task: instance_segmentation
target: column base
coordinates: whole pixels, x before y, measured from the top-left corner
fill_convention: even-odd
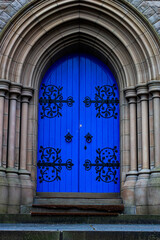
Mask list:
[[[124,213],[127,214],[136,214],[135,199],[135,186],[137,179],[137,171],[131,171],[126,175],[126,179],[122,192],[122,196],[125,207],[125,209]]]
[[[8,182],[6,176],[6,169],[5,169],[2,167],[0,167],[0,212],[1,214],[5,214],[7,213],[8,205]]]
[[[6,170],[8,182],[8,213],[12,214],[16,214],[20,212],[20,192],[21,194],[20,183],[18,173],[18,172],[19,171],[14,168],[7,168]]]
[[[151,170],[151,174],[150,178],[148,182],[148,189],[147,193],[148,203],[148,210],[150,215],[159,215],[160,213],[160,167],[158,167]]]
[[[150,170],[148,169],[142,169],[138,174],[138,179],[135,186],[135,194],[136,210],[136,214],[139,215],[143,215],[148,214],[148,205],[147,194],[147,190],[148,182],[150,174]]]
[[[33,184],[31,180],[30,174],[31,173],[26,170],[20,170],[19,173],[20,177],[21,189],[21,205],[28,205],[33,203]]]

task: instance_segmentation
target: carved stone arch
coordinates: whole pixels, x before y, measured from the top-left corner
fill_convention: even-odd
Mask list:
[[[12,31],[12,27],[7,29],[2,39],[2,53],[7,57],[1,61],[7,66],[2,72],[2,78],[11,78],[16,82],[20,82],[20,78],[21,68],[32,47],[36,45],[38,40],[43,36],[55,30],[57,35],[60,31],[62,23],[64,23],[64,28],[72,29],[76,27],[73,22],[78,21],[77,27],[81,30],[80,25],[86,26],[86,30],[90,31],[91,25],[95,30],[94,36],[95,34],[97,38],[101,36],[101,28],[104,31],[108,31],[114,35],[115,39],[118,39],[131,57],[136,68],[137,74],[139,71],[144,73],[142,79],[140,74],[137,75],[137,83],[146,82],[150,79],[156,79],[158,76],[158,64],[156,56],[159,54],[156,45],[158,44],[158,40],[145,21],[142,20],[135,12],[128,4],[109,1],[105,2],[95,1],[86,1],[80,4],[71,1],[68,3],[62,1],[58,3],[44,2],[40,2],[36,4],[32,3],[32,10],[28,12],[29,7],[21,13],[21,15],[17,17],[12,25],[13,27],[15,24],[15,31]],[[115,50],[119,52],[121,46]],[[113,45],[109,48],[116,48]],[[63,16],[59,13],[63,12]],[[108,40],[104,35],[104,39]],[[69,23],[72,19],[72,24]],[[43,11],[44,7],[46,11]]]
[[[144,160],[139,157],[143,155],[147,145],[147,159],[149,159],[149,152],[152,147],[158,152],[159,136],[153,135],[158,145],[151,146],[149,142],[145,142],[145,138],[149,136],[150,132],[146,125],[142,127],[142,133],[140,133],[140,124],[149,121],[149,116],[147,111],[143,116],[142,105],[147,110],[146,101],[150,93],[154,92],[155,100],[149,100],[157,108],[159,93],[158,86],[160,78],[160,58],[159,51],[160,43],[156,34],[147,22],[128,4],[123,1],[104,1],[94,0],[76,1],[72,0],[68,1],[62,0],[60,1],[34,1],[18,13],[4,31],[0,39],[1,50],[0,61],[0,76],[2,89],[5,94],[5,105],[10,100],[10,108],[8,109],[9,121],[9,128],[7,129],[10,143],[7,147],[8,155],[3,152],[1,161],[1,165],[8,168],[3,170],[3,176],[7,176],[10,184],[14,178],[17,189],[17,194],[22,193],[22,200],[18,199],[15,203],[15,212],[19,211],[19,205],[24,205],[32,202],[33,198],[33,187],[29,177],[32,172],[31,178],[35,186],[36,172],[36,167],[37,107],[38,91],[41,80],[44,74],[51,64],[57,59],[70,51],[82,50],[97,56],[110,67],[118,83],[121,95],[121,150],[122,173],[121,172],[122,190],[126,177],[127,174],[132,186],[128,191],[128,183],[126,180],[126,187],[123,192],[123,196],[125,203],[132,210],[137,204],[137,209],[142,204],[133,200],[136,193],[134,190],[136,182],[138,167],[143,170]],[[6,156],[14,156],[13,146],[15,146],[15,139],[16,131],[19,132],[18,136],[21,140],[21,144],[17,145],[17,154],[20,154],[20,164],[15,167],[14,157],[6,160]],[[17,107],[21,100],[21,126],[15,127]],[[131,129],[138,133],[143,143],[144,144],[137,158],[137,152],[141,143],[136,141],[136,136]],[[11,199],[8,199],[8,205],[5,211],[11,212]],[[158,166],[158,160],[152,159],[152,166]],[[5,191],[9,190],[12,195],[12,188],[6,184]],[[131,191],[132,199],[128,199],[127,194]],[[0,124],[0,131],[3,130],[3,120]],[[0,151],[5,148],[3,147],[0,140]],[[140,98],[140,102],[137,103],[137,94]],[[135,118],[133,122],[131,120],[132,113]],[[149,162],[145,169],[150,169]],[[3,111],[4,104],[2,100],[1,105]],[[141,113],[137,118],[136,111]],[[141,123],[137,126],[140,118]],[[129,99],[129,106],[126,100]],[[28,197],[25,196],[28,190]],[[129,170],[133,174],[128,174]],[[12,125],[14,122],[14,130]],[[148,135],[144,135],[147,131]]]

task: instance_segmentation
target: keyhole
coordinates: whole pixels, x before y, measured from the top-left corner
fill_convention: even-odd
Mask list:
[[[85,146],[84,148],[86,151],[87,147],[87,146]]]

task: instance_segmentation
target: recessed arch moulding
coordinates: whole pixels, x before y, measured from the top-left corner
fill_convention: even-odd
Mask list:
[[[112,71],[118,83],[120,94],[120,110],[121,116],[120,120],[121,168],[121,194],[125,207],[125,212],[135,214],[153,214],[155,204],[158,210],[154,213],[160,213],[160,196],[157,200],[152,199],[152,194],[160,194],[159,168],[160,164],[159,140],[159,124],[160,58],[159,52],[160,44],[158,37],[148,23],[130,6],[122,1],[109,0],[101,1],[97,0],[73,1],[64,0],[56,1],[34,1],[15,16],[5,29],[1,35],[0,42],[1,47],[0,54],[0,112],[1,116],[0,127],[0,187],[3,192],[1,199],[0,212],[16,213],[20,211],[20,206],[25,206],[31,204],[36,193],[37,131],[38,92],[41,81],[46,71],[57,59],[66,54],[80,51],[94,55],[103,61]]]

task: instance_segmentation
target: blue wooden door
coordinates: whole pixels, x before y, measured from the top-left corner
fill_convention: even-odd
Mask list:
[[[120,188],[120,158],[119,135],[119,96],[117,84],[110,70],[101,62],[96,58],[92,56],[83,54],[76,54],[62,58],[58,61],[48,70],[43,79],[40,87],[39,96],[38,144],[37,177],[37,192],[75,192],[104,193],[119,192]]]

